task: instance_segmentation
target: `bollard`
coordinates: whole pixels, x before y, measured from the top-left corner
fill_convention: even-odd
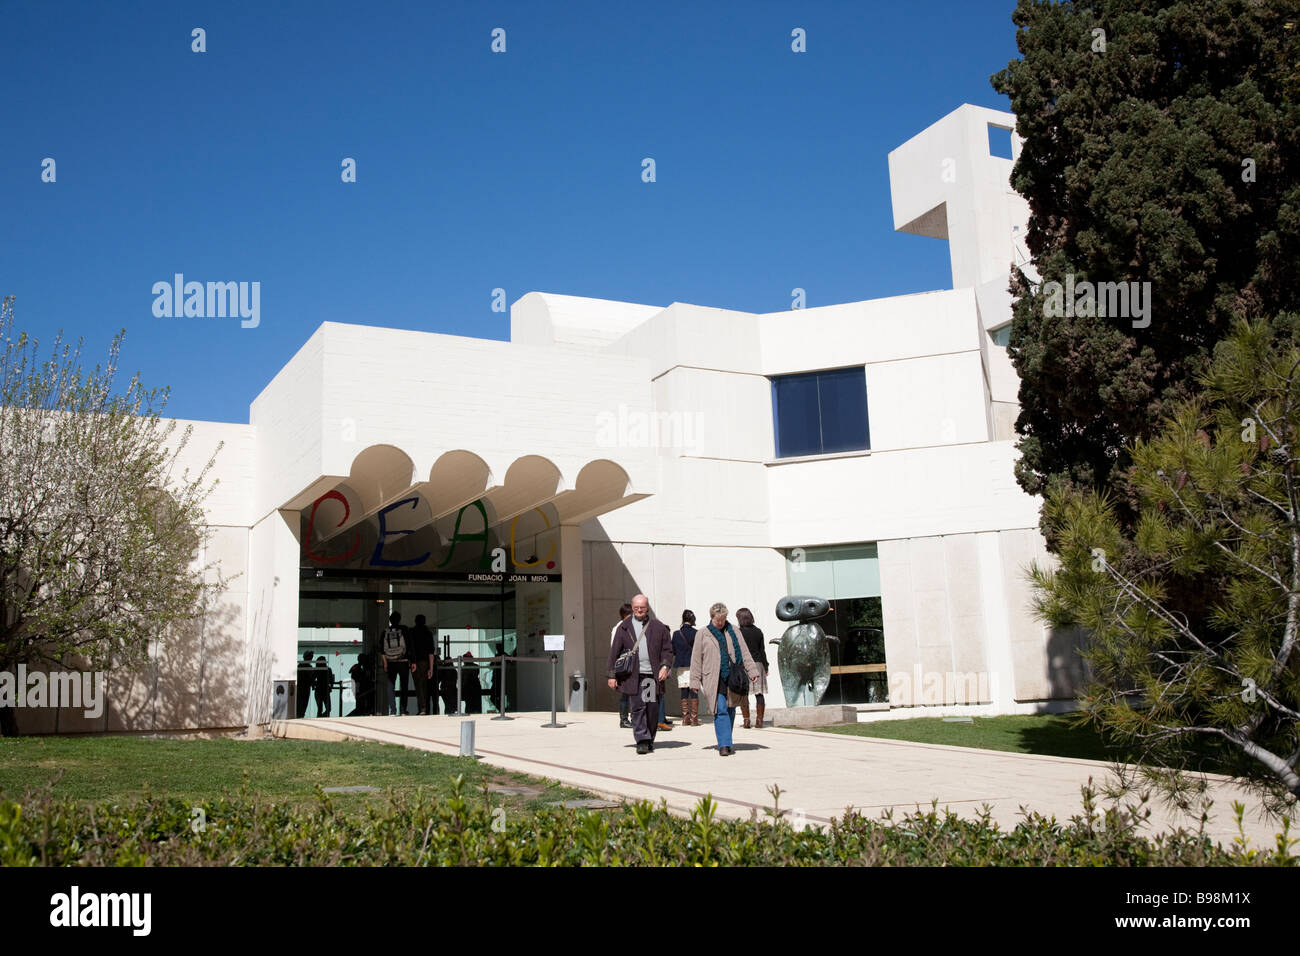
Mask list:
[[[551,663],[551,695],[552,699],[551,718],[550,723],[542,725],[545,728],[559,728],[565,726],[558,723],[556,719],[557,715],[556,692],[557,675],[556,670],[558,657],[555,653],[551,653],[550,657]]]
[[[476,756],[474,751],[475,725],[473,720],[463,722],[460,726],[461,734],[459,756],[473,758]]]

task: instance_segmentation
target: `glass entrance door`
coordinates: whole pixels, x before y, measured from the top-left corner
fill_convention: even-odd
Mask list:
[[[456,696],[455,659],[461,660],[460,695],[468,713],[546,709],[549,705],[549,671],[538,690],[539,661],[507,661],[503,687],[501,663],[487,658],[533,657],[542,633],[559,624],[560,584],[554,580],[515,583],[498,574],[488,581],[467,581],[464,575],[391,575],[312,568],[301,571],[298,656],[324,657],[332,682],[330,714],[353,715],[380,705],[382,694],[366,694],[380,679],[374,672],[378,642],[394,611],[401,615],[400,623],[410,630],[422,614],[435,639],[437,664],[433,705],[441,713],[454,713]],[[418,709],[412,683],[400,713],[415,713]],[[304,716],[317,716],[320,711],[314,696]],[[303,673],[299,683],[319,679],[316,673]],[[363,698],[358,707],[357,690]]]

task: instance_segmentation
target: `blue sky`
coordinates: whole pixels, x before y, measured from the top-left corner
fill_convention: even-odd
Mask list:
[[[946,243],[892,232],[886,153],[963,102],[1007,110],[987,79],[1016,55],[1011,0],[930,3],[920,7],[876,2],[702,3],[70,2],[0,2],[0,294],[15,294],[17,326],[48,342],[57,331],[84,340],[90,364],[103,359],[114,332],[126,329],[122,368],[171,391],[168,415],[246,423],[249,403],[322,322],[333,321],[508,339],[509,312],[492,312],[492,290],[503,287],[507,304],[534,290],[663,305],[676,301],[756,312],[788,309],[796,286],[813,306],[949,287]],[[238,318],[155,317],[153,285],[178,273],[193,281],[260,282],[260,324],[243,329]],[[806,30],[807,53],[791,52],[791,30]],[[191,51],[193,28],[206,30],[206,53]],[[492,30],[505,29],[506,53],[491,52]],[[356,183],[340,180],[345,156],[356,161]],[[641,181],[645,157],[654,158],[656,182]],[[55,159],[55,182],[41,182],[45,158]]]

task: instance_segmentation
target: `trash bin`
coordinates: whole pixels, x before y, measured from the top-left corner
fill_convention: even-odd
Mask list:
[[[584,674],[580,671],[575,671],[570,680],[570,687],[568,711],[572,713],[578,713],[585,712],[585,705],[587,689],[587,682]]]
[[[296,680],[275,680],[273,689],[272,720],[285,720],[296,717]]]

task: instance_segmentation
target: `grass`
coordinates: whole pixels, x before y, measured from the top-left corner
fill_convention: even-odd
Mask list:
[[[1112,761],[1121,754],[1115,748],[1109,747],[1091,726],[1075,724],[1077,719],[1071,715],[1008,715],[991,717],[973,717],[971,723],[946,722],[941,718],[919,718],[907,720],[879,721],[842,726],[816,728],[821,731],[879,738],[993,750],[1105,761]]]
[[[246,776],[251,793],[297,807],[315,804],[315,787],[374,786],[381,792],[331,794],[332,803],[345,812],[364,812],[365,807],[388,803],[387,790],[412,794],[420,788],[433,791],[440,799],[450,795],[452,777],[464,775],[466,788],[481,789],[485,784],[533,788],[539,794],[492,794],[492,803],[513,810],[537,810],[559,800],[592,796],[555,782],[501,770],[471,759],[413,750],[395,745],[353,741],[336,742],[278,739],[248,740],[226,739],[185,740],[100,736],[92,737],[24,737],[0,739],[0,797],[22,801],[24,794],[49,788],[50,794],[84,803],[131,802],[149,794],[198,801],[240,791]]]

